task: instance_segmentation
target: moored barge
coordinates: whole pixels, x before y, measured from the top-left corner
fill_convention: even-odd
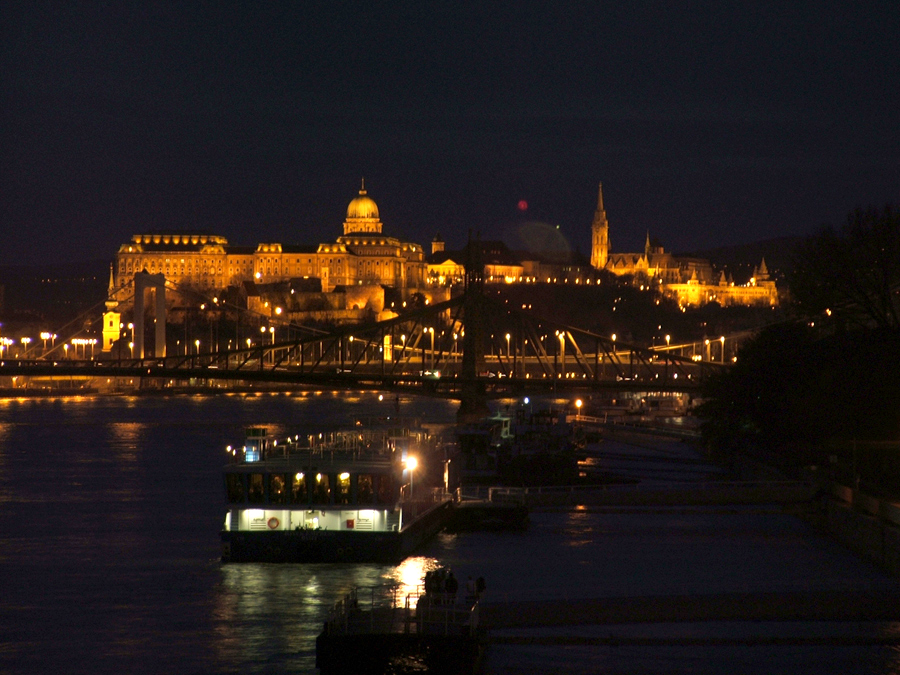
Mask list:
[[[442,528],[451,502],[444,490],[415,486],[415,464],[426,441],[425,432],[400,425],[386,428],[363,427],[320,434],[278,438],[265,427],[249,427],[243,447],[228,448],[231,459],[224,472],[227,511],[221,536],[223,562],[399,562]]]

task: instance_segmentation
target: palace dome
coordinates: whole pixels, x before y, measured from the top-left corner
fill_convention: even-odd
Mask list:
[[[349,205],[347,211],[347,219],[372,218],[377,219],[379,216],[378,208],[374,200],[367,196],[365,188],[359,190],[359,196],[352,200]]]

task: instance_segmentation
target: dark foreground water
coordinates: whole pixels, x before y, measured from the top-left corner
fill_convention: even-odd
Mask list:
[[[894,589],[897,582],[774,508],[535,512],[527,533],[443,535],[402,565],[220,565],[218,534],[224,514],[220,474],[226,444],[241,440],[245,424],[334,425],[366,412],[392,413],[373,395],[334,394],[0,401],[0,673],[314,673],[314,642],[328,606],[353,586],[395,582],[415,587],[428,568],[450,564],[460,577],[485,575],[489,602],[534,597],[550,599],[809,589]],[[894,647],[853,644],[852,637],[900,636],[900,626],[883,622],[776,624],[724,623],[574,627],[505,633],[534,636],[534,646],[496,645],[486,659],[488,673],[891,673],[900,671],[900,655]],[[557,645],[553,638],[615,635],[661,638],[656,646]],[[846,645],[738,645],[748,636],[840,636]],[[404,398],[402,413],[420,413],[429,421],[450,423],[456,410],[453,403]],[[736,642],[717,646],[680,646],[680,638],[723,636]],[[610,456],[625,457],[629,448],[609,445]]]

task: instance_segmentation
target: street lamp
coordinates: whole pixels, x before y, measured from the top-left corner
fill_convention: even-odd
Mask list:
[[[665,376],[666,380],[668,379],[669,365],[669,346],[671,338],[669,334],[665,334],[665,338],[667,349],[666,347],[665,362]]]
[[[556,331],[556,335],[558,336],[559,340],[560,368],[560,372],[557,377],[565,377],[565,331]]]
[[[725,337],[723,336],[720,337],[721,345],[721,361],[724,366],[725,360],[725,353],[724,351]]]
[[[196,349],[196,353],[199,354],[200,348],[200,340],[198,339],[197,338],[194,342]]]
[[[4,338],[0,338],[0,358],[2,358],[4,347],[7,351],[7,357],[8,355],[9,348],[14,344],[14,340],[10,338],[2,337]]]
[[[507,342],[507,360],[510,361],[511,357],[511,352],[510,341],[511,337],[509,333],[506,333],[505,337]]]
[[[406,460],[406,467],[409,472],[410,476],[410,498],[414,497],[413,496],[413,475],[414,471],[417,467],[417,458],[413,456],[409,456]]]

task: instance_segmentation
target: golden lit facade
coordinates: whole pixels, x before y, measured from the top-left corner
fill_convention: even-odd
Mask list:
[[[117,299],[128,304],[135,273],[142,271],[164,274],[168,286],[212,292],[249,282],[268,284],[303,278],[320,280],[322,291],[328,293],[339,287],[374,285],[402,289],[417,289],[425,283],[426,273],[425,254],[422,245],[383,235],[377,206],[362,187],[358,196],[349,203],[342,235],[335,242],[309,246],[286,245],[278,242],[261,243],[254,247],[233,246],[222,236],[205,233],[165,233],[137,234],[119,249],[115,263]]]
[[[591,264],[594,269],[603,269],[618,275],[630,275],[657,287],[664,294],[674,298],[681,306],[700,306],[714,301],[722,305],[755,305],[778,306],[779,294],[774,280],[770,277],[764,261],[757,267],[747,284],[737,285],[725,277],[724,272],[716,276],[710,261],[698,258],[677,257],[665,251],[662,246],[652,243],[648,233],[643,253],[614,253],[610,251],[609,228],[604,207],[601,184],[599,191],[597,208],[592,225],[592,239]]]
[[[477,241],[483,266],[483,278],[486,283],[538,283],[588,285],[599,283],[598,272],[605,271],[621,276],[632,276],[643,288],[653,288],[675,299],[682,307],[703,305],[714,301],[722,305],[753,305],[778,306],[779,293],[774,280],[770,276],[763,260],[746,284],[737,285],[722,273],[717,273],[709,261],[701,258],[674,256],[647,236],[643,251],[635,253],[613,253],[610,248],[609,225],[600,184],[598,191],[597,205],[591,225],[591,246],[590,263],[574,255],[566,262],[528,258],[507,249],[501,241]],[[464,251],[447,252],[438,235],[432,243],[432,251],[428,265],[428,283],[434,286],[450,286],[463,283],[465,272],[463,260],[467,257]]]

